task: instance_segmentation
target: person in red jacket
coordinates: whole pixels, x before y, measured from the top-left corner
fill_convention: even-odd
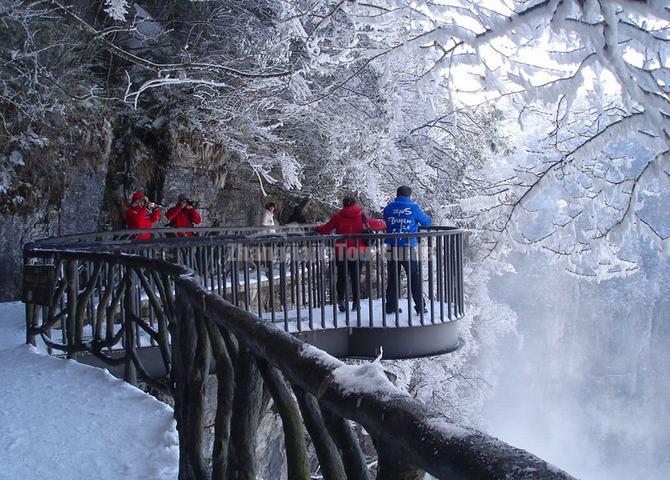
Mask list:
[[[336,244],[336,261],[338,306],[340,311],[345,311],[347,307],[347,280],[344,269],[348,270],[353,296],[353,310],[360,309],[360,260],[364,260],[367,247],[363,240],[355,239],[337,239]],[[316,232],[322,234],[328,234],[334,231],[338,234],[362,234],[368,231],[384,230],[386,226],[385,221],[369,218],[364,215],[362,207],[356,204],[356,199],[350,195],[343,199],[343,208],[332,216],[326,224],[315,227]]]
[[[188,228],[201,223],[201,217],[186,194],[180,194],[176,205],[167,210],[166,216],[170,226],[174,228]],[[193,235],[193,232],[187,232],[183,233],[179,232],[177,236],[189,236]]]
[[[136,192],[132,197],[131,206],[126,211],[125,216],[127,225],[129,229],[148,229],[152,228],[153,223],[157,222],[160,218],[160,212],[159,208],[156,204],[149,202],[148,198],[141,192]],[[136,235],[135,239],[148,239],[152,236],[149,232]]]

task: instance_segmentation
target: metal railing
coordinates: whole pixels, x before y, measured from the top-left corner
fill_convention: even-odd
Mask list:
[[[60,246],[98,242],[108,245],[116,243],[126,244],[137,239],[138,235],[146,233],[151,234],[151,238],[158,239],[171,238],[188,234],[195,236],[222,237],[236,237],[277,233],[283,234],[300,233],[313,230],[314,224],[295,224],[277,226],[243,226],[174,228],[164,227],[148,229],[131,229],[78,233],[46,238],[34,243],[41,245],[56,245]]]
[[[252,227],[232,229],[187,229],[197,235],[186,237],[165,237],[175,231],[149,231],[157,237],[149,240],[132,240],[127,238],[130,234],[137,235],[137,231],[114,232],[50,239],[33,244],[37,248],[74,248],[136,254],[188,266],[200,275],[205,286],[233,304],[283,327],[288,332],[298,332],[347,327],[389,328],[421,326],[449,322],[464,315],[463,267],[463,232],[455,229],[431,228],[411,236],[398,234],[342,235],[317,235],[301,226],[278,230],[266,235],[266,229]],[[93,294],[93,302],[99,301],[95,294],[103,290],[109,277],[103,276]],[[87,264],[76,266],[82,279],[92,276]],[[406,247],[390,247],[394,243],[406,244]],[[58,276],[63,279],[65,273],[61,266]],[[409,248],[409,241],[416,241],[416,247]],[[389,315],[386,310],[389,306],[394,307]],[[389,282],[397,287],[389,290]]]

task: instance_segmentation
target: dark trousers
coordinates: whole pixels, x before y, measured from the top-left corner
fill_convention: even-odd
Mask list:
[[[400,247],[396,248],[389,248],[387,251],[387,267],[388,279],[386,293],[386,311],[395,311],[398,307],[398,287],[399,277],[402,266],[411,284],[411,293],[417,310],[423,310],[422,286],[420,279],[416,248],[409,249],[410,254],[408,259],[405,248]]]
[[[360,279],[359,262],[350,260],[336,260],[336,265],[337,279],[336,284],[338,300],[338,304],[346,304],[347,300],[347,276],[349,277],[354,304],[358,304],[360,301]]]

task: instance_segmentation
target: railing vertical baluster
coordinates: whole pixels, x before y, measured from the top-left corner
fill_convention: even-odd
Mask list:
[[[68,307],[66,304],[66,298],[68,285],[67,274],[67,262],[63,261],[62,260],[58,268],[58,278],[65,283],[64,289],[65,295],[62,295],[59,300],[59,311],[65,311]],[[67,344],[66,325],[66,319],[61,319],[60,324],[61,336],[61,340],[63,344]]]
[[[452,271],[453,260],[452,255],[452,235],[448,234],[445,238],[445,270],[447,290],[447,315],[449,320],[453,320],[452,313],[453,290]]]
[[[459,313],[458,302],[459,304],[460,287],[458,283],[458,237],[454,235],[451,235],[452,241],[452,260],[453,258],[452,267],[453,297],[453,306],[454,318],[458,318]]]
[[[438,285],[437,292],[439,304],[440,312],[440,323],[444,323],[444,286],[445,278],[444,280],[443,261],[442,257],[443,255],[443,237],[438,235],[436,245],[436,259],[437,279]]]
[[[275,245],[273,241],[270,244],[269,258],[267,264],[268,271],[267,275],[268,277],[269,305],[271,317],[271,320],[273,324],[276,322],[275,300],[274,277],[274,259]]]
[[[377,292],[377,298],[383,298],[384,295],[383,288],[382,268],[380,264],[380,259],[382,259],[382,253],[384,248],[384,244],[383,240],[376,239],[374,240],[375,250],[376,280]]]
[[[315,285],[313,271],[313,261],[312,257],[313,243],[311,242],[304,243],[302,260],[307,266],[307,276],[306,280],[307,294],[308,320],[309,329],[310,331],[314,329],[313,320],[314,295]]]
[[[319,239],[318,244],[318,254],[319,276],[319,289],[321,317],[321,328],[324,329],[326,328],[325,316],[326,304],[327,303],[326,298],[326,247]]]
[[[368,304],[369,326],[373,327],[375,323],[373,295],[372,282],[372,264],[370,256],[372,250],[375,246],[376,239],[371,239],[367,248],[364,254],[365,256],[364,263],[366,271],[366,288],[367,292]]]
[[[215,285],[216,270],[215,255],[215,247],[211,245],[207,245],[202,247],[205,255],[205,259],[208,271],[208,279],[209,280],[205,279],[205,286],[208,287],[209,291],[215,291],[216,286]]]
[[[296,256],[296,242],[291,242],[291,253],[292,261],[291,259],[292,271],[292,284],[295,288],[294,304],[296,308],[297,320],[296,318],[298,332],[302,331],[301,295],[301,285],[302,281],[300,273],[300,268],[299,260]]]
[[[312,287],[313,299],[313,304],[315,309],[320,307],[320,278],[321,280],[320,271],[319,255],[320,253],[319,246],[319,242],[317,241],[311,243],[310,254],[314,256],[309,260],[312,267],[312,273],[313,283]]]
[[[262,244],[259,242],[253,245],[256,253],[255,257],[256,269],[256,289],[258,316],[263,319],[263,300],[262,277],[261,279],[262,271],[261,267],[262,257],[262,251],[261,253]]]
[[[424,296],[423,273],[423,247],[425,244],[420,236],[417,240],[417,245],[416,249],[417,259],[418,276],[421,295],[420,300],[420,304],[416,306],[419,308],[420,325],[425,326],[425,305]]]
[[[207,256],[207,246],[203,246],[198,248],[197,253],[198,262],[200,267],[195,271],[201,276],[204,285],[206,289],[208,285],[208,278],[210,273],[208,265]]]
[[[236,245],[232,245],[230,250],[231,256],[231,263],[230,267],[231,271],[231,287],[232,303],[237,306],[239,306],[239,293],[238,289],[239,285],[239,281],[238,260],[237,255],[238,249]]]
[[[402,270],[400,254],[403,250],[403,247],[398,246],[394,246],[393,251],[393,255],[395,256],[394,263],[395,268],[394,272],[394,276],[396,284],[396,297],[395,326],[399,328],[400,322],[399,314],[400,306],[401,284],[400,285],[401,275],[401,270]]]
[[[226,252],[226,246],[224,245],[220,247],[220,261],[221,275],[219,281],[222,292],[221,296],[225,299],[227,299],[228,292],[227,279],[227,274],[226,270],[230,265],[228,264],[229,258]],[[231,291],[232,289],[232,283],[231,285]]]
[[[355,259],[354,266],[354,278],[355,280],[352,284],[352,291],[354,306],[356,308],[357,326],[361,327],[362,323],[361,316],[360,300],[362,295],[361,288],[361,280],[360,280],[362,272],[361,265],[361,253],[356,241]]]
[[[458,286],[456,280],[457,258],[456,260],[457,239],[452,235],[450,235],[450,277],[452,284],[452,293],[451,300],[452,306],[453,318],[456,318],[457,314],[457,306]]]
[[[306,305],[307,298],[308,294],[308,285],[306,281],[307,276],[305,272],[309,265],[304,255],[306,247],[305,241],[298,244],[298,256],[301,275],[301,280],[300,284],[301,288],[301,294],[302,304]]]
[[[290,289],[291,295],[290,297],[292,305],[295,306],[296,304],[296,294],[295,296],[296,284],[295,262],[294,253],[294,243],[292,240],[289,247],[290,251],[289,260],[289,270],[291,282],[290,285],[291,285]]]
[[[222,248],[219,244],[219,246],[214,247],[215,260],[216,270],[216,290],[219,296],[225,297],[222,293],[222,288],[225,293],[225,282],[222,278],[222,265],[223,261],[222,256]]]
[[[251,284],[250,278],[249,255],[249,245],[245,243],[241,245],[243,257],[242,261],[243,267],[244,293],[244,308],[246,311],[250,311],[251,298],[251,294],[250,290]]]
[[[387,317],[385,309],[388,299],[386,298],[387,294],[388,281],[387,276],[390,272],[386,272],[387,260],[389,249],[384,240],[380,240],[378,250],[376,254],[378,267],[380,273],[378,278],[381,303],[382,327],[387,328]]]
[[[67,285],[67,318],[65,324],[65,336],[68,341],[64,342],[70,346],[74,346],[75,342],[75,319],[77,308],[77,284],[76,280],[77,274],[77,260],[68,260],[66,265]],[[68,352],[67,357],[70,358],[74,358],[74,354]]]
[[[286,269],[287,242],[285,241],[280,244],[282,247],[280,265],[280,294],[283,312],[284,320],[284,325],[285,331],[289,331],[288,301],[287,288],[287,274]]]
[[[458,315],[461,316],[464,314],[464,294],[463,271],[464,245],[464,235],[461,233],[457,233],[458,246],[457,259],[458,264],[457,273],[457,282],[459,289],[459,304]]]
[[[413,297],[412,290],[412,274],[413,270],[412,265],[412,249],[410,244],[411,238],[410,236],[407,236],[405,240],[405,246],[403,250],[404,254],[403,263],[406,266],[405,271],[407,279],[407,311],[408,326],[413,326],[412,319],[412,301]],[[400,284],[400,278],[399,281]]]
[[[329,275],[331,308],[332,312],[333,325],[336,329],[338,327],[337,308],[337,296],[335,280],[336,270],[336,246],[335,242],[332,238],[329,242],[329,255],[330,259],[329,263],[330,268]]]
[[[428,297],[430,301],[430,314],[431,324],[435,324],[434,296],[434,253],[433,236],[429,234],[427,238],[428,258]]]

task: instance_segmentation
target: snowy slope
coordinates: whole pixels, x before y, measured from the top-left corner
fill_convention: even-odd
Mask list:
[[[0,479],[110,479],[176,479],[178,470],[178,441],[171,408],[100,369],[40,354],[34,348],[24,345],[23,303],[5,303],[0,305]]]

